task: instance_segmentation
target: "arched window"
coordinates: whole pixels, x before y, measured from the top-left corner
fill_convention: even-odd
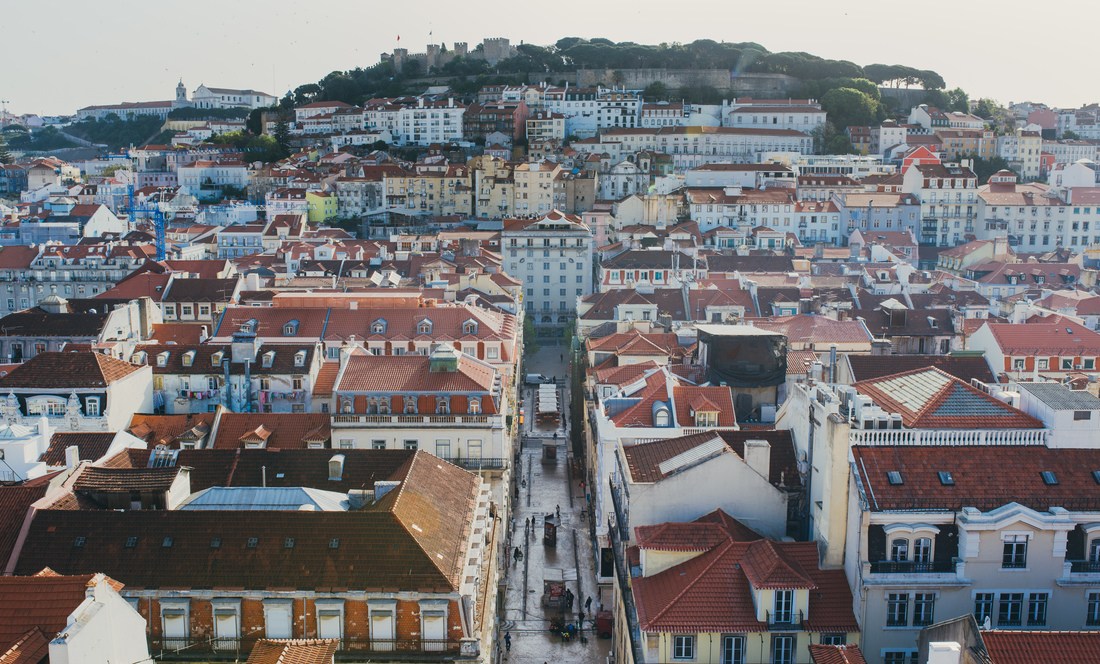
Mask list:
[[[417,334],[431,334],[432,330],[432,322],[427,319],[420,321],[417,325]]]
[[[668,427],[670,423],[669,410],[664,407],[660,407],[655,411],[654,418],[654,425],[657,427]]]
[[[450,413],[449,401],[449,397],[437,397],[436,402],[436,414],[441,414],[445,415]]]
[[[479,398],[470,398],[469,403],[469,413],[474,414],[479,414],[481,411],[481,402]]]
[[[416,396],[404,396],[404,414],[412,414],[416,413]]]
[[[890,553],[890,561],[897,562],[908,561],[909,541],[908,539],[900,538],[891,540]]]
[[[391,410],[389,398],[385,397],[379,399],[378,406],[378,410],[380,414],[390,414]]]
[[[378,411],[378,400],[375,396],[368,399],[367,412],[369,414],[376,414]]]
[[[383,319],[379,319],[372,323],[371,328],[371,333],[380,335],[385,334],[386,330],[386,321]]]
[[[345,414],[351,414],[353,411],[353,403],[351,399],[345,398],[341,402],[341,412]]]

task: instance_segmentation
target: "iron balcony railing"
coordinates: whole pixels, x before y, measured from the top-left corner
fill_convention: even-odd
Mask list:
[[[803,611],[796,612],[787,612],[776,614],[770,612],[766,612],[766,620],[768,631],[780,631],[801,630],[804,622]]]
[[[1076,573],[1100,573],[1100,561],[1082,560],[1072,560],[1074,561],[1069,561],[1071,565],[1071,572]]]
[[[340,660],[352,660],[361,661],[365,658],[381,658],[387,661],[453,661],[477,658],[476,642],[464,643],[458,640],[406,639],[371,639],[367,637],[343,637],[340,641],[336,657]],[[247,657],[261,636],[250,636],[235,638],[209,638],[203,639],[192,637],[175,638],[150,636],[149,640],[150,652],[160,660],[196,661],[235,660]]]
[[[899,574],[922,573],[955,573],[955,563],[951,561],[933,561],[927,562],[905,561],[880,561],[871,563],[871,572],[877,574]]]

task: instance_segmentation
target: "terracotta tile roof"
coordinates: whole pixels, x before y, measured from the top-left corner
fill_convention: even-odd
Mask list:
[[[752,586],[757,589],[816,589],[816,585],[802,568],[799,562],[787,557],[784,549],[771,540],[762,539],[749,544],[742,557],[741,567]]]
[[[744,566],[749,551],[760,546],[767,540],[745,543],[728,539],[705,553],[657,574],[631,580],[641,629],[648,632],[765,632],[767,627],[756,619],[752,591]],[[816,544],[811,542],[769,542],[770,546],[794,568],[802,569],[806,578],[798,582],[815,587],[810,592],[810,604],[806,613],[807,631],[859,632],[851,607],[852,601],[843,570],[820,570]]]
[[[637,380],[648,371],[655,369],[659,366],[652,359],[641,363],[619,366],[603,366],[595,371],[595,380],[597,384],[607,384],[621,387]],[[613,363],[615,358],[611,357],[607,361]]]
[[[16,543],[20,531],[24,523],[29,507],[35,502],[45,496],[49,488],[50,478],[54,477],[56,473],[46,477],[41,477],[21,484],[11,485],[0,485],[0,560],[0,564],[6,564]]]
[[[327,397],[333,394],[335,383],[339,373],[340,365],[338,361],[326,361],[321,364],[314,382],[313,391],[313,397]]]
[[[980,633],[981,639],[985,646],[991,664],[1030,664],[1059,661],[1070,662],[1100,662],[1100,631],[1039,631],[987,630]]]
[[[341,642],[337,639],[306,639],[292,640],[262,639],[257,641],[247,659],[247,664],[332,664]]]
[[[310,443],[321,443],[326,447],[330,447],[331,434],[330,415],[323,413],[237,413],[223,412],[219,419],[212,447],[218,449],[233,449],[246,446],[246,442],[256,443],[261,441],[268,449],[306,449]],[[268,435],[257,438],[256,432],[262,428]]]
[[[45,636],[40,628],[34,626],[18,639],[5,651],[0,653],[0,664],[41,664],[48,661],[50,638]]]
[[[590,337],[586,342],[589,351],[596,351],[611,352],[617,355],[668,355],[683,350],[679,343],[677,335],[669,333],[643,333],[634,328],[626,332],[613,334],[596,339]]]
[[[493,386],[496,373],[492,366],[463,354],[458,354],[458,371],[429,371],[430,357],[420,355],[388,356],[354,355],[348,359],[335,388],[340,392],[354,391],[396,393],[453,392],[470,392],[481,393],[489,391]]]
[[[80,460],[97,461],[106,454],[116,435],[112,432],[56,432],[51,437],[50,444],[46,451],[39,457],[39,461],[51,466],[65,466],[65,452],[68,447],[77,446]]]
[[[808,375],[813,363],[820,360],[816,352],[805,350],[789,350],[787,353],[787,367],[786,372],[788,376],[793,375]]]
[[[852,382],[874,379],[923,368],[936,367],[947,373],[968,383],[974,378],[989,383],[994,382],[994,377],[983,357],[920,355],[859,355],[851,354],[846,357],[852,372]]]
[[[664,551],[706,551],[729,539],[736,541],[754,541],[763,537],[720,510],[715,510],[723,515],[725,522],[696,520],[690,523],[669,522],[651,526],[640,526],[635,529],[637,545],[640,549]],[[735,524],[731,528],[723,523]]]
[[[872,398],[874,402],[888,412],[900,414],[904,425],[909,428],[930,429],[1001,429],[1044,428],[1042,422],[935,367],[916,369],[894,375],[860,381],[852,385],[857,391]]]
[[[232,347],[227,343],[204,343],[200,344],[142,344],[134,350],[146,352],[146,363],[151,366],[154,374],[197,374],[202,375],[223,374],[222,362],[214,363],[215,355],[219,352],[223,353],[222,359],[228,360],[232,358]],[[307,375],[318,347],[311,340],[296,340],[290,343],[276,343],[260,345],[249,369],[251,375]],[[230,362],[229,370],[232,375],[243,375],[245,371],[245,362]],[[261,358],[269,352],[273,353],[270,366],[265,366]],[[185,354],[194,352],[190,366],[184,363]],[[164,367],[159,365],[159,355],[167,353]],[[296,355],[300,352],[304,353],[301,365],[296,363]]]
[[[139,370],[140,367],[97,352],[85,351],[83,352],[50,352],[40,353],[5,376],[0,377],[0,389],[15,388],[40,388],[44,389],[105,387]]]
[[[95,299],[123,299],[128,300],[143,297],[149,297],[155,302],[160,302],[163,296],[165,287],[170,279],[170,275],[148,272],[142,272],[133,274],[119,282],[112,287],[97,295]]]
[[[414,307],[362,308],[355,310],[334,310],[329,314],[324,336],[325,340],[343,340],[354,334],[360,339],[405,341],[417,339],[462,340],[499,340],[514,337],[517,329],[514,315],[464,305],[422,308]],[[431,332],[427,334],[418,333],[418,325],[424,321],[431,322]],[[384,333],[374,334],[371,326],[376,322],[384,322]],[[467,332],[463,324],[469,321],[476,323],[474,331]]]
[[[480,477],[423,452],[413,453],[391,478],[402,484],[365,509],[345,512],[152,510],[120,511],[41,510],[32,524],[15,571],[24,574],[47,565],[66,574],[95,569],[126,580],[131,588],[236,588],[247,589],[294,588],[331,591],[349,588],[383,588],[395,591],[453,591],[458,588],[466,560],[466,542],[471,533],[473,510],[481,485]],[[139,538],[131,547],[125,546],[130,537]]]
[[[854,446],[852,452],[862,486],[873,511],[904,509],[954,510],[969,506],[986,512],[1013,501],[1042,512],[1053,506],[1084,510],[1100,509],[1100,487],[1093,476],[1093,470],[1100,470],[1094,449],[1053,449],[1038,445],[973,445],[969,446]],[[945,485],[939,480],[938,471],[951,472],[955,484]],[[900,472],[903,484],[890,485],[887,475],[891,471]],[[1044,470],[1053,472],[1058,484],[1046,485],[1041,475]]]
[[[258,337],[310,339],[321,339],[328,319],[328,310],[311,308],[277,307],[227,306],[223,313],[212,336],[217,337],[228,337],[241,329],[242,325],[252,320],[256,321],[255,333]],[[297,333],[289,337],[283,334],[288,322],[298,321]]]
[[[230,302],[239,283],[239,278],[217,278],[211,279],[203,278],[173,279],[171,286],[162,297],[163,302],[197,302],[226,303]]]
[[[1000,323],[988,323],[991,332],[1005,355],[1028,356],[1035,355],[1058,356],[1100,356],[1100,334],[1062,317],[1056,322],[1041,320],[1024,324]]]
[[[196,345],[200,343],[203,325],[191,323],[160,323],[153,325],[149,341],[161,344],[166,344],[173,342],[178,345]]]
[[[793,442],[789,430],[755,430],[751,431],[729,431],[707,432],[637,444],[623,448],[632,481],[643,483],[660,481],[665,475],[660,469],[660,464],[719,436],[732,451],[744,458],[744,441],[749,440],[767,440],[770,445],[770,458],[769,481],[776,486],[793,486],[799,483]]]
[[[127,468],[123,469],[86,466],[79,474],[73,485],[74,491],[102,492],[155,491],[167,491],[175,480],[180,471],[178,467],[156,468]]]
[[[867,664],[865,659],[858,645],[853,644],[845,645],[835,645],[809,644],[809,650],[812,664]]]
[[[149,443],[151,448],[162,444],[174,449],[179,449],[181,440],[196,440],[209,432],[214,424],[215,413],[195,413],[197,414],[163,415],[134,414],[127,430],[133,435]]]
[[[872,337],[859,321],[852,320],[840,321],[819,315],[802,314],[793,316],[784,316],[754,320],[753,324],[759,328],[784,334],[793,343],[821,344],[838,343],[871,343]]]
[[[673,389],[673,399],[675,407],[676,425],[683,427],[689,427],[696,426],[696,413],[703,412],[717,412],[717,426],[736,426],[736,419],[732,393],[728,387],[718,386],[709,386],[703,387],[687,385],[676,385]]]
[[[70,614],[84,601],[89,584],[93,582],[94,572],[75,576],[20,576],[0,577],[0,651],[5,651],[26,635],[31,629],[38,629],[49,640],[58,634],[66,625]]]
[[[0,329],[6,332],[3,336],[36,337],[99,337],[111,313],[104,311],[97,313],[49,313],[37,308],[9,314],[0,319]],[[106,305],[98,305],[102,309]]]

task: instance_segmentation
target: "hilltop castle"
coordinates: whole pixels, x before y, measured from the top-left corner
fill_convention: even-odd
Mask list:
[[[410,54],[406,48],[395,48],[392,53],[384,53],[379,57],[383,61],[392,60],[395,68],[399,70],[409,61],[420,61],[426,71],[434,67],[440,67],[458,57],[482,59],[490,65],[495,65],[500,61],[516,55],[518,50],[511,44],[509,38],[485,38],[480,46],[471,51],[466,42],[455,42],[452,49],[445,52],[440,44],[427,44],[425,53],[416,53]]]

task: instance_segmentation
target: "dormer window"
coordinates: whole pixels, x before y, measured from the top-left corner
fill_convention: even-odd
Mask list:
[[[192,367],[196,355],[196,351],[192,350],[183,354],[182,361],[184,367]]]
[[[658,407],[654,413],[654,427],[666,427],[670,426],[670,412],[668,408],[662,405],[663,406]]]
[[[379,414],[390,414],[391,408],[389,398],[385,397],[378,399],[377,405]]]
[[[468,409],[470,414],[479,414],[481,411],[481,402],[479,398],[470,398],[469,403],[469,407]]]
[[[216,367],[221,365],[224,355],[224,351],[217,351],[211,355],[211,365]]]
[[[387,327],[387,322],[383,319],[378,319],[371,324],[371,334],[381,335],[385,334]]]
[[[263,368],[271,368],[273,364],[275,353],[274,351],[268,351],[263,354],[261,360]]]
[[[718,425],[718,411],[695,411],[695,417],[696,427],[713,427]]]
[[[432,323],[429,319],[424,319],[417,324],[417,333],[426,335],[431,334],[432,330]]]
[[[169,352],[165,351],[158,354],[156,359],[156,363],[158,367],[166,367],[169,356]]]
[[[132,355],[131,359],[131,363],[144,365],[147,361],[147,353],[144,351],[140,351]]]
[[[247,333],[255,333],[257,329],[258,325],[258,321],[255,319],[250,319],[244,322],[241,326],[240,331]]]
[[[449,397],[437,397],[436,402],[436,414],[446,415],[450,413]]]
[[[404,396],[404,414],[415,414],[416,412],[417,405],[415,396]]]
[[[306,350],[300,350],[295,353],[294,360],[294,367],[304,367],[306,359]]]
[[[343,414],[351,414],[353,411],[353,403],[351,397],[342,397],[340,404],[340,412]]]
[[[476,335],[478,331],[478,322],[471,320],[469,320],[463,323],[463,335]]]
[[[296,336],[298,332],[299,326],[299,321],[295,320],[291,320],[285,324],[283,328],[283,332],[284,336]]]

